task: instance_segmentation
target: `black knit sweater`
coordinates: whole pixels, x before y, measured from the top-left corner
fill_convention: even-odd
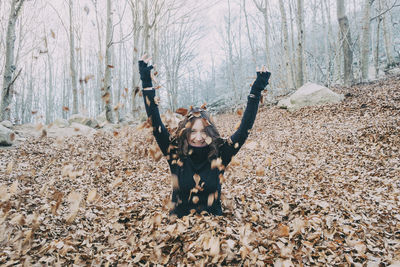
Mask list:
[[[193,153],[188,158],[180,159],[183,164],[177,164],[176,157],[176,150],[172,149],[170,135],[161,120],[158,107],[154,100],[155,94],[155,89],[150,90],[143,90],[143,94],[147,115],[152,119],[153,133],[160,148],[163,153],[167,158],[172,175],[177,179],[179,185],[174,188],[172,194],[172,200],[174,207],[171,213],[175,214],[179,217],[189,214],[192,209],[198,212],[206,211],[215,215],[222,215],[221,203],[220,199],[221,195],[221,189],[220,176],[225,171],[221,168],[211,168],[212,164],[207,158],[209,147],[197,148],[192,147]],[[252,127],[257,113],[262,88],[252,88],[251,93],[248,97],[247,106],[243,115],[240,126],[237,131],[220,146],[218,158],[222,159],[222,165],[226,167],[230,162],[233,156],[237,153],[248,137],[249,131]],[[192,189],[196,187],[196,179],[201,178],[197,185],[200,185],[201,190]]]

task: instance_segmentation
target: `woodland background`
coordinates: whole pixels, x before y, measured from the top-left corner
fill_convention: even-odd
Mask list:
[[[16,124],[29,123],[50,123],[57,118],[67,119],[73,114],[80,113],[93,118],[106,111],[109,122],[123,121],[127,116],[139,117],[143,106],[139,93],[140,84],[137,67],[138,58],[146,52],[153,57],[153,64],[157,65],[159,93],[162,99],[161,106],[163,110],[206,103],[219,109],[243,102],[253,80],[256,66],[264,64],[274,73],[269,90],[274,96],[288,93],[308,81],[326,85],[341,84],[349,85],[374,79],[389,67],[398,64],[400,60],[400,2],[396,0],[314,0],[310,1],[298,0],[279,1],[263,0],[192,1],[174,0],[133,0],[107,1],[85,0],[81,1],[12,0],[0,2],[0,66],[2,95],[1,116]]]
[[[231,266],[342,266],[395,267],[400,265],[400,78],[398,70],[400,51],[400,1],[389,0],[361,1],[298,0],[210,1],[157,0],[79,1],[10,0],[0,2],[0,58],[2,98],[1,114],[4,126],[15,131],[13,145],[0,148],[0,266],[70,266],[226,265]],[[144,117],[136,60],[146,51],[151,55],[159,73],[156,77],[163,119],[171,126],[177,116],[163,111],[205,102],[212,111],[226,111],[244,103],[257,65],[266,64],[273,74],[263,100],[271,104],[308,81],[325,85],[345,97],[340,103],[306,107],[289,112],[274,105],[261,104],[254,126],[245,144],[227,168],[223,176],[221,200],[224,216],[191,215],[178,219],[170,215],[171,178],[167,161],[162,157],[147,122],[139,123]],[[75,112],[92,118],[102,114],[115,124],[107,124],[98,130],[75,122],[62,127],[52,121],[59,118],[70,119]],[[212,116],[223,138],[229,137],[241,119],[242,109]]]

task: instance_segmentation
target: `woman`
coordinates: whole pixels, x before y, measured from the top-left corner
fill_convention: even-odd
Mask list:
[[[174,206],[171,213],[181,217],[194,211],[199,213],[203,211],[216,215],[222,215],[221,202],[221,185],[220,180],[225,168],[247,139],[249,131],[252,127],[255,119],[261,94],[268,83],[271,73],[263,68],[257,72],[257,77],[251,88],[246,109],[243,115],[240,126],[236,132],[228,139],[222,139],[208,113],[202,108],[194,108],[189,111],[184,120],[180,122],[175,134],[171,136],[161,120],[158,107],[154,100],[155,91],[152,87],[151,71],[154,66],[148,66],[149,59],[145,54],[139,62],[139,70],[143,88],[143,95],[147,114],[152,123],[153,133],[162,152],[167,158],[172,175],[173,190],[172,195],[172,202]]]

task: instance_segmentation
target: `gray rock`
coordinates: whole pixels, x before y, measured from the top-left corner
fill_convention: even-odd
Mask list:
[[[106,115],[106,112],[104,111],[101,113],[95,118],[101,128],[102,127],[107,123]]]
[[[70,124],[75,123],[79,123],[85,125],[89,122],[90,118],[87,117],[81,114],[73,114],[68,120],[68,121]]]
[[[134,119],[136,118],[130,113],[127,113],[123,119],[123,122],[129,125],[131,125],[137,123],[138,119]]]
[[[10,121],[6,120],[5,120],[1,122],[0,125],[1,125],[7,128],[11,129],[13,126],[13,125]]]
[[[12,145],[15,138],[15,133],[11,130],[7,128],[2,125],[0,125],[0,146],[10,146]]]
[[[99,128],[100,126],[97,120],[92,118],[87,122],[87,123],[86,125],[92,128]]]
[[[99,122],[95,119],[87,117],[81,114],[73,114],[68,121],[70,124],[75,123],[77,123],[94,128],[98,128],[99,126]]]
[[[54,138],[61,137],[67,137],[79,135],[92,136],[97,132],[96,130],[88,126],[84,125],[80,123],[73,122],[69,127],[59,127],[55,125],[52,126],[47,129],[47,136],[50,137],[56,137]]]
[[[61,118],[56,118],[58,119],[54,120],[53,125],[61,128],[68,127],[70,125],[68,121],[68,120]]]
[[[312,106],[321,105],[329,103],[337,103],[341,102],[344,98],[343,94],[338,94],[323,86],[317,84],[311,83],[307,83],[301,87],[294,93],[288,98],[283,99],[278,102],[278,106],[282,108],[286,108],[291,111],[293,111],[306,106]]]
[[[386,71],[387,74],[396,76],[400,76],[400,68],[392,68],[394,69],[390,69]]]

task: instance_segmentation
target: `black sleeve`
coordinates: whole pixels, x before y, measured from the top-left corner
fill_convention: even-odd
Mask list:
[[[253,125],[255,120],[258,108],[260,99],[260,93],[254,94],[249,94],[248,99],[247,105],[242,118],[241,123],[237,131],[222,145],[220,149],[220,153],[222,161],[222,164],[226,167],[229,163],[234,155],[238,154],[237,153],[245,142],[249,134],[249,132]]]
[[[158,106],[155,102],[154,98],[155,96],[155,90],[153,89],[151,90],[142,90],[143,94],[144,102],[147,115],[151,120],[153,128],[153,134],[163,154],[167,156],[167,150],[169,146],[170,141],[169,140],[170,135],[168,131],[162,122],[159,111]]]

